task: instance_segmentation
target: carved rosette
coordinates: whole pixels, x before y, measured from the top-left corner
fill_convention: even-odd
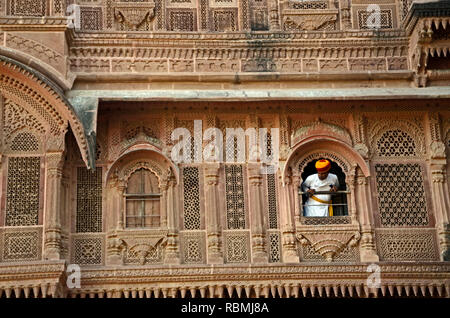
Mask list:
[[[343,250],[348,246],[351,247],[355,247],[358,243],[361,237],[360,231],[358,226],[351,225],[342,227],[333,226],[307,227],[297,228],[297,232],[296,236],[300,243],[304,246],[310,245],[314,251],[321,255],[329,262]]]

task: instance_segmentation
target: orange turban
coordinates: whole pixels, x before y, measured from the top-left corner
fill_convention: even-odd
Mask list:
[[[315,165],[317,172],[328,172],[331,168],[331,163],[327,160],[321,159],[323,160],[318,160]]]

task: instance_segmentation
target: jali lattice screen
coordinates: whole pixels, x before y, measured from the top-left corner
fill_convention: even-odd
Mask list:
[[[6,226],[29,226],[38,224],[39,208],[40,168],[41,157],[11,157],[8,161],[7,194],[6,211]]]
[[[196,167],[184,167],[183,170],[184,198],[184,228],[187,230],[196,230],[200,229],[201,224],[200,217],[200,203],[199,176],[199,169]]]
[[[76,233],[97,232],[102,232],[102,168],[98,168],[94,171],[89,171],[83,167],[79,167],[77,170],[77,202],[76,225]]]
[[[241,165],[225,165],[226,187],[226,200],[227,222],[227,229],[242,229],[246,228],[245,200],[244,198],[243,169]]]
[[[382,227],[398,227],[425,226],[429,224],[425,194],[422,167],[418,164],[407,163],[409,164],[379,164],[375,165],[377,190],[378,194],[378,203]]]

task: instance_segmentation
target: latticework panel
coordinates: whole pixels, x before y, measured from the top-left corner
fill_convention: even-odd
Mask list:
[[[47,0],[8,0],[8,10],[9,15],[20,16],[43,16],[47,15],[48,10],[47,5]]]
[[[301,217],[300,220],[301,224],[308,225],[321,225],[342,224],[351,224],[351,217],[349,216],[334,216],[330,217]]]
[[[246,228],[246,216],[245,205],[244,186],[243,167],[240,165],[225,165],[226,187],[226,200],[227,222],[227,229],[242,229]]]
[[[282,261],[281,260],[281,246],[280,233],[278,232],[270,232],[268,233],[269,245],[269,262],[273,263]]]
[[[26,132],[20,132],[13,138],[10,144],[10,150],[16,152],[38,152],[40,149],[40,144],[37,138],[32,133]]]
[[[102,265],[104,260],[104,241],[103,237],[78,237],[72,239],[72,263],[80,265]]]
[[[98,168],[94,171],[89,171],[84,167],[79,167],[77,170],[77,202],[76,225],[76,232],[80,233],[91,232],[102,232],[102,168]]]
[[[80,10],[80,18],[81,24],[80,26],[82,30],[102,30],[103,28],[102,17],[102,8],[98,7],[81,7]]]
[[[401,16],[402,20],[406,17],[409,11],[409,9],[412,3],[412,0],[402,0],[400,1],[401,7]]]
[[[268,174],[267,177],[267,184],[268,206],[268,220],[269,228],[272,229],[277,229],[278,227],[278,221],[277,200],[277,195],[275,178],[275,174]]]
[[[402,229],[391,230],[385,229],[376,229],[376,234],[378,253],[381,261],[433,261],[438,260],[436,236],[435,230],[424,230]]]
[[[199,169],[196,167],[184,167],[183,170],[184,199],[184,229],[189,230],[197,230],[201,228],[200,201],[199,174]]]
[[[384,10],[380,10],[380,25],[375,28],[379,29],[389,29],[393,28],[392,10],[388,9]],[[374,19],[370,16],[374,14],[373,13],[369,11],[365,10],[358,10],[358,23],[359,29],[370,29],[372,28],[368,21],[372,21]]]
[[[397,129],[386,131],[377,141],[377,155],[384,157],[393,157],[416,156],[416,146],[413,138],[407,133]]]
[[[168,13],[168,25],[167,27],[169,31],[196,31],[196,16],[194,11],[190,10],[178,10],[174,11],[170,10]]]
[[[39,210],[40,182],[40,169],[41,157],[10,157],[8,161],[7,194],[6,201],[6,226],[29,226],[38,224]]]
[[[359,248],[355,247],[346,246],[343,250],[333,257],[333,262],[341,263],[345,263],[358,262],[360,259],[359,252]],[[303,246],[301,245],[299,249],[299,253],[301,261],[306,262],[327,262],[325,257],[316,252],[311,245]]]
[[[425,226],[429,224],[425,194],[422,167],[418,164],[411,164],[375,164],[379,212],[382,226],[387,227],[421,226]]]
[[[225,32],[236,31],[237,29],[237,11],[235,10],[214,10],[212,16],[213,14],[213,29],[214,31]]]
[[[225,244],[225,263],[246,263],[250,262],[250,241],[248,232],[233,232],[224,232]]]
[[[310,10],[323,9],[327,9],[328,7],[328,1],[299,1],[295,2],[291,1],[292,2],[289,2],[291,8],[295,9]]]
[[[182,239],[181,240],[182,251],[183,263],[190,264],[201,264],[206,263],[206,240],[204,232],[185,232],[181,234]]]
[[[11,230],[9,229],[4,232],[0,243],[3,249],[1,255],[1,261],[6,262],[10,262],[33,261],[41,259],[42,233],[42,228],[34,228],[32,229],[19,229]]]

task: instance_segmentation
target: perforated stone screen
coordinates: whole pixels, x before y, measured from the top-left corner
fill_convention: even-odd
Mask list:
[[[376,175],[377,197],[381,221],[381,225],[385,227],[424,226],[429,224],[424,186],[422,167],[418,164],[409,163],[407,164],[375,164]]]
[[[24,226],[37,225],[39,216],[40,176],[40,167],[41,157],[9,157],[8,162],[7,193],[6,204],[6,226]]]
[[[89,171],[83,167],[79,167],[77,170],[77,202],[76,225],[76,232],[80,233],[89,232],[102,232],[102,168],[98,167],[95,171]]]
[[[277,229],[278,227],[278,223],[277,202],[277,195],[276,191],[275,174],[268,174],[267,177],[267,182],[268,204],[268,212],[269,228],[272,229]]]
[[[401,130],[395,129],[397,130],[389,130],[384,133],[377,141],[377,151],[379,156],[386,157],[397,157],[412,156],[416,155],[416,147],[415,143],[413,139],[410,135],[405,132]]]
[[[244,192],[244,188],[243,167],[240,165],[225,165],[226,187],[226,199],[227,221],[227,225],[228,229],[242,229],[246,228],[246,217]]]
[[[41,228],[35,228],[33,229],[26,229],[16,230],[10,231],[3,233],[2,241],[0,242],[3,249],[1,257],[2,261],[11,262],[32,261],[41,259],[41,243],[42,245]]]
[[[84,265],[101,265],[103,262],[102,252],[103,250],[103,242],[102,238],[98,237],[91,237],[87,238],[75,238],[73,241],[73,255],[72,260],[75,264]]]
[[[196,230],[200,229],[201,225],[200,212],[200,200],[199,177],[199,169],[196,167],[183,167],[184,201],[184,228],[187,230]]]

